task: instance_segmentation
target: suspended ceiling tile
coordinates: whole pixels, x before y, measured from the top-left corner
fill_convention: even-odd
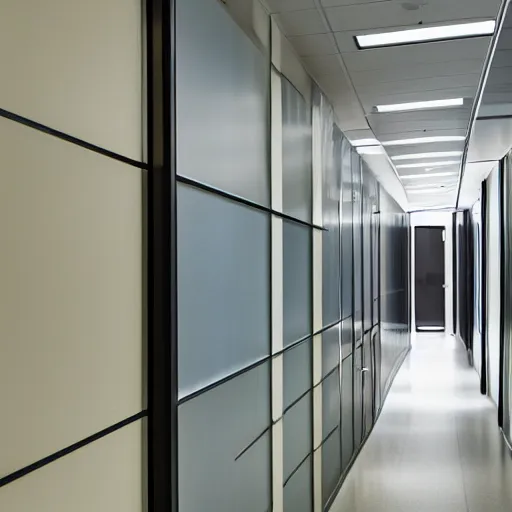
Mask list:
[[[497,46],[497,50],[512,50],[512,28],[504,28],[501,32]]]
[[[476,74],[480,75],[482,68],[482,61],[479,59],[466,59],[458,61],[416,65],[417,66],[407,66],[400,69],[387,69],[363,71],[354,71],[350,73],[353,81],[356,86],[365,84],[380,83],[391,83],[398,82],[402,80],[410,80],[434,77],[443,77],[461,75]]]
[[[499,91],[495,92],[486,88],[485,92],[482,99],[482,105],[499,105],[503,104],[505,105],[510,103],[512,99],[512,95],[510,91],[506,89],[503,91]]]
[[[418,131],[411,130],[389,134],[382,134],[377,138],[382,142],[414,138],[425,137],[450,136],[466,136],[466,129],[453,129],[449,128],[447,129],[418,130]],[[428,147],[431,149],[437,145],[435,144],[424,144],[423,147]],[[409,146],[399,146],[398,147],[406,148]],[[391,148],[388,145],[386,149]]]
[[[506,14],[503,26],[505,28],[512,28],[512,11],[509,9]]]
[[[414,132],[421,132],[423,133],[413,135],[413,134],[406,138],[411,138],[423,136],[431,136],[425,132],[436,130],[466,130],[468,122],[459,120],[451,121],[444,120],[441,118],[436,121],[403,122],[387,123],[383,123],[379,124],[375,119],[375,115],[367,116],[367,118],[370,126],[379,139],[382,135],[399,134]],[[396,137],[391,137],[388,139],[393,139]]]
[[[290,41],[299,55],[300,56],[309,56],[330,55],[337,54],[338,51],[332,34],[315,34],[313,35],[293,36],[288,39]]]
[[[320,16],[319,12],[315,9],[305,10],[275,14],[273,16],[281,27],[287,36],[296,36],[305,35],[326,33],[328,32]]]
[[[376,2],[378,3],[352,5],[340,7],[325,8],[325,12],[334,32],[348,31],[352,31],[395,26],[404,26],[415,25],[421,21],[421,16],[418,11],[408,11],[395,4],[388,2]]]
[[[487,87],[502,84],[512,84],[512,66],[508,67],[496,67],[492,66],[487,79],[486,86],[487,91]]]
[[[456,142],[439,142],[428,144],[418,144],[403,146],[385,146],[386,151],[390,157],[401,155],[420,154],[434,152],[457,151],[463,151],[464,147],[464,141],[460,141]]]
[[[389,2],[391,0],[321,0],[321,4],[325,7],[329,7],[344,6],[357,4],[357,5],[361,4],[385,2]]]
[[[334,31],[357,30],[402,26],[410,26],[435,23],[460,22],[463,16],[463,20],[495,18],[499,4],[497,0],[466,0],[462,6],[460,0],[431,0],[416,10],[409,10],[404,8],[401,2],[378,2],[327,8],[325,10],[328,19]]]
[[[386,82],[382,83],[376,82],[370,84],[358,85],[357,89],[360,94],[380,96],[414,92],[419,92],[462,88],[469,86],[477,87],[480,79],[480,74],[466,75],[442,76],[392,82]]]
[[[456,180],[457,178],[454,173],[458,173],[460,166],[460,162],[455,165],[433,168],[429,168],[428,172],[423,168],[402,168],[398,167],[397,171],[400,176],[414,175],[415,176],[423,176],[425,180],[429,179],[442,184]],[[417,179],[407,182],[413,185],[421,185],[424,183],[423,178],[421,180]],[[435,176],[435,174],[440,174],[442,173],[451,173],[451,176]],[[402,162],[395,162],[395,165],[400,165]]]
[[[509,67],[512,62],[512,50],[497,50],[494,55],[492,63],[492,68],[503,67]]]
[[[314,0],[265,0],[270,10],[270,13],[277,13],[310,9],[314,9],[315,5]]]
[[[302,59],[306,68],[312,73],[315,78],[320,75],[328,75],[335,74],[339,75],[341,68],[339,55],[325,55],[323,56],[305,57]]]
[[[448,63],[454,61],[464,60],[470,58],[479,60],[483,63],[490,41],[488,36],[479,38],[414,45],[359,51],[355,52],[343,53],[343,58],[349,70],[352,71],[403,69],[409,66],[417,66],[419,62],[424,65],[434,63]]]

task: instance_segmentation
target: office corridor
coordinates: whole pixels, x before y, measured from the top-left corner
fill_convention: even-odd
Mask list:
[[[332,508],[332,512],[374,512],[503,512],[512,510],[512,459],[496,424],[497,409],[488,397],[482,396],[479,391],[478,374],[468,365],[465,347],[453,337],[429,334],[418,336],[391,389],[379,420],[348,476]]]

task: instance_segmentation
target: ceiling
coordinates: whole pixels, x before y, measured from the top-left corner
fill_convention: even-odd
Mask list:
[[[341,128],[350,140],[376,139],[382,143],[394,140],[447,135],[466,136],[473,104],[491,40],[490,36],[361,50],[355,44],[354,36],[373,33],[455,23],[495,19],[501,0],[265,0],[270,12],[301,58],[304,65],[332,102]],[[392,164],[405,187],[410,208],[455,206],[458,175],[461,157],[440,158],[445,161],[458,161],[454,164],[438,168],[397,168],[396,164],[409,164],[415,161],[394,161],[393,157],[406,154],[454,151],[462,152],[466,142],[462,141],[399,146],[385,146],[381,158]],[[507,67],[512,61],[512,23],[503,31],[506,37],[495,58],[502,65],[491,73],[483,104],[499,109],[512,92],[512,67]],[[464,98],[463,106],[392,113],[375,113],[376,105],[443,99]],[[440,171],[453,173],[450,177],[436,176]],[[403,176],[424,176],[418,179]],[[512,103],[507,104],[512,114]]]

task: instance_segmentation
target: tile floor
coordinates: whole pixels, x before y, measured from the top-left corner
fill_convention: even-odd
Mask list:
[[[434,334],[421,334],[413,343],[413,347],[396,378],[378,422],[350,472],[330,512],[512,512],[512,459],[497,426],[497,409],[490,399],[480,394],[478,375],[468,364],[465,349],[454,337]]]

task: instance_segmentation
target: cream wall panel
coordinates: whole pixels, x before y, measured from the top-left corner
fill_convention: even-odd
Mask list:
[[[143,512],[142,475],[142,422],[138,421],[45,466],[5,486],[0,489],[0,510],[12,512],[92,512],[110,512],[114,511],[131,512]]]
[[[2,65],[2,79],[0,83],[0,107],[110,150],[137,160],[142,159],[142,44],[141,18],[142,4],[141,0],[90,0],[86,2],[75,0],[2,0],[0,7],[0,61]]]
[[[4,410],[0,427],[0,477],[18,469],[140,411],[142,406],[142,195],[140,170],[7,120],[0,118],[0,231],[2,238],[0,257],[0,401]]]
[[[312,82],[310,77],[304,68],[295,50],[289,40],[285,37],[276,21],[272,18],[271,28],[272,38],[272,63],[294,86],[302,95],[309,105],[311,101],[311,96]]]

